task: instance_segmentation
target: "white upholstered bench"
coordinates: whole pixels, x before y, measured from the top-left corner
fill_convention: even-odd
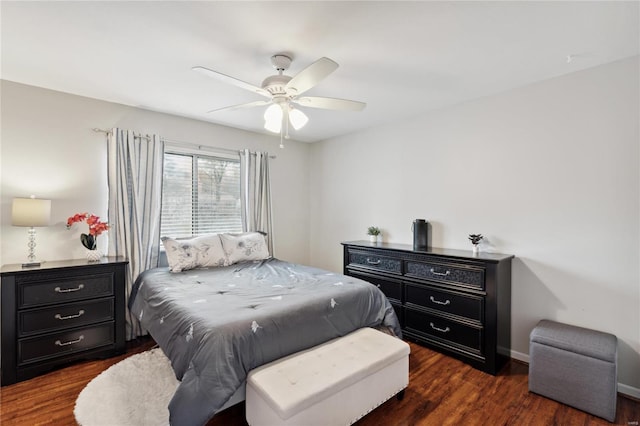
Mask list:
[[[410,349],[406,342],[371,328],[363,328],[344,336],[307,350],[289,356],[252,370],[248,375],[246,391],[246,419],[250,426],[275,425],[316,425],[321,426],[350,425],[395,395],[401,396],[408,383],[408,357]]]

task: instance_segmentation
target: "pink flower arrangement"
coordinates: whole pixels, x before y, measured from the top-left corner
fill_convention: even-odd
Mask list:
[[[68,218],[66,228],[71,229],[72,225],[75,223],[86,221],[89,227],[89,234],[81,234],[81,242],[88,250],[95,250],[97,246],[97,237],[110,228],[106,222],[102,222],[98,216],[87,213],[79,213]]]

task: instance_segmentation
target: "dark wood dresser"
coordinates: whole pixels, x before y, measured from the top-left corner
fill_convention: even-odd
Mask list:
[[[481,253],[474,255],[471,251],[431,248],[427,251],[414,251],[411,245],[355,241],[342,243],[344,247],[344,274],[366,280],[379,287],[387,296],[399,318],[405,339],[411,340],[457,358],[483,371],[495,375],[510,358],[511,274],[512,255]]]
[[[124,353],[125,349],[125,269],[128,262],[120,258],[104,258],[98,262],[89,262],[85,260],[74,260],[47,262],[36,268],[23,268],[19,265],[4,265],[0,271],[1,281],[1,338],[0,381],[2,386],[31,378],[61,365],[83,358],[106,357]]]

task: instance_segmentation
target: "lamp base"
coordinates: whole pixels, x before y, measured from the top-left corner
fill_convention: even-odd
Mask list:
[[[36,232],[35,227],[31,226],[28,231],[28,236],[29,236],[27,245],[29,249],[27,258],[27,262],[21,264],[23,268],[39,267],[41,264],[41,262],[37,260],[35,255],[36,241]]]

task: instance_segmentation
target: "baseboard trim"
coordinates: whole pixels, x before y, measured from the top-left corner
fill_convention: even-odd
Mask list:
[[[640,389],[627,385],[619,383],[618,384],[618,393],[628,396],[634,399],[640,400]]]
[[[640,399],[640,389],[638,388],[620,383],[618,383],[618,393],[628,396],[635,399]],[[530,359],[528,354],[523,353],[512,350],[511,349],[510,354],[511,358],[529,364]]]
[[[529,355],[512,350],[510,352],[511,359],[512,358],[522,362],[529,364]]]

